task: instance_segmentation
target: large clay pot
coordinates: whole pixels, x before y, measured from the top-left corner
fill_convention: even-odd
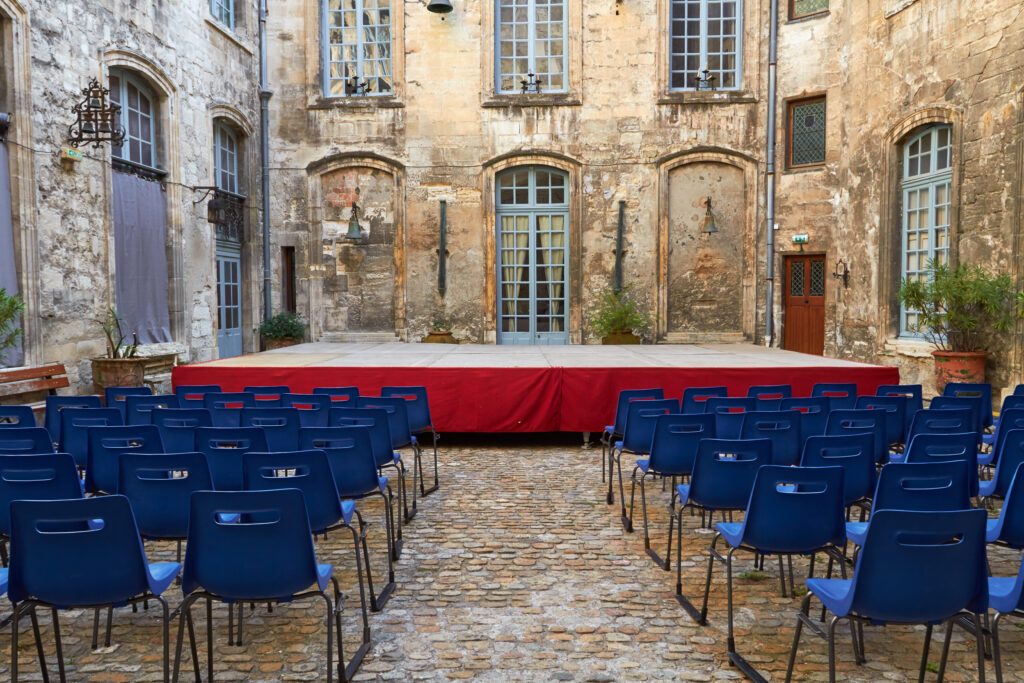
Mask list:
[[[263,350],[267,351],[286,347],[298,344],[300,340],[289,338],[264,338],[262,340],[263,346]]]
[[[424,343],[459,344],[458,340],[453,335],[451,331],[443,331],[433,330],[420,340]]]
[[[947,384],[952,382],[983,383],[985,379],[985,368],[988,352],[957,352],[936,350],[932,352],[935,364],[936,391],[941,394]]]
[[[146,366],[149,361],[145,358],[130,358],[124,359],[96,358],[91,360],[94,386],[94,391],[99,394],[104,393],[104,388],[122,386],[133,387],[142,386],[144,381]]]
[[[631,332],[614,332],[602,338],[602,344],[607,345],[627,345],[642,344],[641,338]]]

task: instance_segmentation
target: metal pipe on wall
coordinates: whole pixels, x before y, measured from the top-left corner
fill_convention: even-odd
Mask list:
[[[772,347],[774,328],[774,308],[775,250],[774,234],[775,226],[776,146],[778,17],[778,0],[770,0],[770,31],[768,73],[768,98],[766,169],[766,299],[765,326],[765,347]]]
[[[259,49],[260,53],[259,78],[261,154],[262,243],[263,291],[263,320],[269,319],[272,315],[271,247],[270,242],[270,187],[269,168],[270,158],[269,117],[269,101],[272,95],[268,85],[268,71],[266,26],[267,20],[267,0],[260,0],[259,21]]]
[[[623,288],[623,266],[625,218],[625,211],[626,201],[620,199],[618,209],[618,216],[616,238],[616,245],[613,284],[613,291],[617,294],[621,292]]]

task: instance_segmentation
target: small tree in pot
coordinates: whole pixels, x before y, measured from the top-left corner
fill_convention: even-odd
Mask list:
[[[646,318],[639,310],[626,289],[616,291],[610,289],[603,294],[591,323],[592,327],[606,345],[621,344],[640,344],[641,340],[637,333],[642,332],[647,328],[648,322]]]
[[[942,391],[948,382],[984,382],[985,364],[994,335],[1009,331],[1024,309],[1024,297],[1016,293],[1010,275],[992,273],[978,265],[959,265],[954,267],[932,261],[929,265],[932,277],[921,280],[903,280],[899,294],[900,302],[916,316],[917,322],[911,326],[912,331],[919,332],[937,348],[932,353],[935,360],[937,390]]]
[[[306,325],[297,313],[282,312],[263,321],[259,328],[264,350],[271,350],[301,343],[304,340]]]
[[[22,299],[17,295],[8,295],[5,289],[0,288],[0,364],[4,363],[4,357],[7,351],[15,347],[23,332],[19,323],[24,307]]]

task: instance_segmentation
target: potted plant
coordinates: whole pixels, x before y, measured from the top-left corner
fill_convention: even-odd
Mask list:
[[[306,325],[297,313],[282,312],[263,321],[259,329],[264,350],[271,350],[286,347],[300,343],[304,340]]]
[[[431,323],[431,327],[427,335],[421,339],[423,343],[436,343],[457,344],[458,340],[453,335],[451,331],[451,325],[449,321],[443,317],[438,316]]]
[[[105,388],[119,386],[139,386],[143,384],[148,359],[137,356],[139,344],[137,334],[132,333],[132,343],[126,343],[127,336],[123,329],[122,320],[114,308],[109,308],[104,318],[93,321],[100,327],[106,340],[106,356],[98,358],[91,359],[94,389],[98,393],[102,393]]]
[[[911,330],[920,333],[936,347],[933,352],[937,389],[940,393],[948,382],[984,382],[988,348],[996,334],[1009,331],[1022,312],[1023,298],[1015,292],[1010,275],[992,273],[979,265],[960,265],[953,267],[931,261],[929,265],[931,277],[919,280],[903,280],[898,297],[905,308],[914,312],[917,322],[910,326]]]
[[[24,303],[18,295],[8,295],[5,289],[0,288],[0,363],[2,363],[6,352],[15,347],[23,331],[19,323],[21,315],[24,309]]]
[[[618,291],[610,290],[603,294],[591,323],[596,333],[601,337],[602,343],[607,345],[628,344],[640,344],[641,340],[637,333],[645,330],[647,326],[647,319],[639,310],[626,289]]]

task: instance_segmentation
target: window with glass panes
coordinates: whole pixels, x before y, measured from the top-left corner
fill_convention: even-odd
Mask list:
[[[788,112],[787,158],[789,167],[795,167],[824,164],[825,160],[826,144],[826,98],[818,97],[789,103]]]
[[[952,173],[952,128],[946,124],[928,128],[909,139],[903,146],[903,167],[901,187],[902,201],[901,275],[905,280],[923,280],[931,276],[930,263],[945,264],[949,262]],[[901,307],[900,333],[904,336],[919,336],[917,312]]]
[[[394,87],[392,69],[392,19],[391,0],[324,0],[324,92],[328,96],[371,95],[392,95]]]
[[[216,20],[233,30],[235,27],[235,5],[234,0],[210,0],[210,5],[211,13]]]
[[[717,89],[736,89],[740,87],[742,44],[742,0],[671,0],[670,12],[669,87],[674,90],[691,90],[697,88],[697,82],[706,68],[715,79],[710,84]]]
[[[791,19],[799,18],[824,12],[829,9],[829,0],[790,0],[790,10],[789,15]]]
[[[215,183],[218,188],[239,195],[238,159],[239,149],[237,136],[229,126],[223,123],[217,123],[214,128],[215,148]]]
[[[523,81],[530,82],[529,74],[534,74],[538,85],[536,92],[565,92],[568,88],[568,50],[566,0],[496,0],[496,88],[499,93],[523,92]]]
[[[115,158],[154,168],[158,165],[156,149],[156,124],[157,120],[156,99],[151,90],[138,78],[126,72],[117,71],[111,73],[109,81],[111,102],[120,106],[119,117],[125,133],[123,144],[112,144],[112,154]]]

